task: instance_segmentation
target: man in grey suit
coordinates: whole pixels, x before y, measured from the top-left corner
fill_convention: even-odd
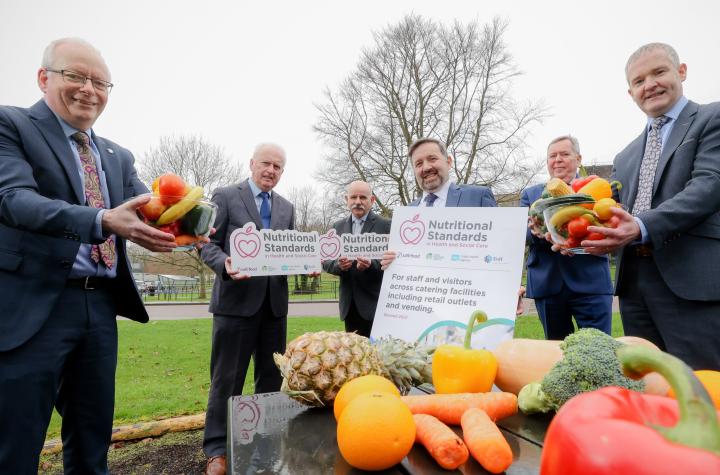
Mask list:
[[[323,262],[323,268],[326,272],[340,276],[340,294],[339,303],[340,317],[344,322],[346,331],[369,337],[376,308],[383,275],[379,260],[358,257],[355,261],[341,255],[338,259]],[[375,197],[369,184],[363,181],[354,181],[347,186],[346,201],[351,214],[348,218],[337,221],[333,226],[338,235],[347,234],[362,234],[367,233],[386,234],[390,232],[390,220],[377,215],[371,210]]]
[[[138,180],[131,152],[95,133],[94,124],[106,106],[112,86],[110,71],[100,53],[91,44],[76,38],[65,38],[49,43],[36,78],[44,97],[30,108],[0,106],[0,285],[3,308],[0,317],[0,474],[35,474],[54,405],[62,417],[63,461],[65,473],[108,474],[107,453],[111,439],[117,358],[117,314],[143,323],[149,319],[134,282],[126,251],[126,238],[154,251],[170,251],[175,245],[173,236],[146,225],[137,216],[136,209],[151,200],[146,187]]]
[[[418,139],[410,145],[408,152],[417,182],[423,191],[422,196],[411,202],[408,206],[431,207],[496,207],[497,204],[491,190],[485,186],[473,185],[457,185],[449,180],[449,171],[454,158],[448,154],[446,145],[437,139],[427,137]],[[388,250],[383,256],[381,263],[382,269],[386,269],[394,260],[397,252]]]
[[[208,459],[206,473],[213,475],[224,474],[226,470],[226,431],[227,401],[230,396],[241,395],[250,358],[254,359],[255,393],[278,391],[282,378],[273,361],[273,352],[284,353],[286,345],[288,298],[287,276],[264,276],[250,277],[232,269],[230,254],[230,234],[250,221],[256,224],[257,229],[294,229],[294,206],[273,190],[281,178],[286,162],[285,152],[278,145],[261,143],[256,149],[250,161],[251,178],[239,184],[216,189],[211,200],[219,207],[215,224],[216,231],[201,251],[201,258],[215,273],[216,277],[209,309],[213,314],[211,365],[211,379],[203,447]]]
[[[592,227],[588,229],[606,234],[604,240],[583,242],[595,255],[619,250],[616,284],[625,334],[647,338],[664,350],[679,357],[694,368],[720,370],[720,260],[720,102],[701,106],[684,98],[682,84],[687,74],[687,66],[681,63],[675,50],[667,44],[653,43],[640,48],[630,56],[626,66],[628,93],[647,116],[647,122],[641,134],[615,157],[613,176],[623,184],[618,197],[630,212],[619,209],[613,211],[621,220],[617,229]]]

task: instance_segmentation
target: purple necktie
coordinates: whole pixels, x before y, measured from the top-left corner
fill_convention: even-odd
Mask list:
[[[105,205],[100,186],[100,180],[94,157],[90,149],[88,134],[81,132],[77,132],[70,137],[75,142],[83,169],[84,181],[84,190],[88,206],[103,209]],[[98,264],[101,258],[108,270],[112,268],[116,259],[116,252],[115,243],[112,236],[99,245],[92,245],[91,254],[92,260]]]

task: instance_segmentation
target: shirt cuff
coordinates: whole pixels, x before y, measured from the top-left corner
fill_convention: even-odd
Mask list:
[[[93,228],[93,233],[92,237],[96,240],[100,241],[104,241],[108,236],[103,235],[102,226],[102,219],[104,214],[106,210],[102,208],[97,214],[95,220],[95,224]]]
[[[634,217],[634,219],[639,226],[640,228],[641,234],[639,242],[635,242],[633,243],[640,244],[647,244],[648,242],[648,235],[646,227],[642,221],[638,217]]]

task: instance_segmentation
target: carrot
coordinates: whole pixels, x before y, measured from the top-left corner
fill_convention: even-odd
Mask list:
[[[512,449],[496,425],[484,411],[476,408],[471,408],[463,414],[461,422],[464,440],[471,454],[480,464],[487,471],[498,474],[504,472],[511,464],[513,460]]]
[[[493,421],[515,414],[517,410],[517,398],[513,393],[497,392],[487,393],[468,393],[446,394],[416,395],[403,396],[402,400],[407,404],[413,414],[428,414],[434,416],[444,423],[452,425],[459,425],[463,414],[468,408],[478,408],[484,410]]]
[[[456,435],[455,432],[442,422],[433,416],[422,414],[412,415],[416,425],[416,442],[422,444],[442,468],[449,470],[453,470],[466,462],[469,457],[468,450],[461,438]]]

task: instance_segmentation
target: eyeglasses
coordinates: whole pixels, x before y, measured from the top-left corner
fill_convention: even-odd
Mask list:
[[[67,82],[84,86],[89,79],[96,91],[98,91],[110,93],[114,85],[112,83],[96,78],[92,78],[70,70],[56,70],[45,68],[46,71],[62,74],[63,80]]]

